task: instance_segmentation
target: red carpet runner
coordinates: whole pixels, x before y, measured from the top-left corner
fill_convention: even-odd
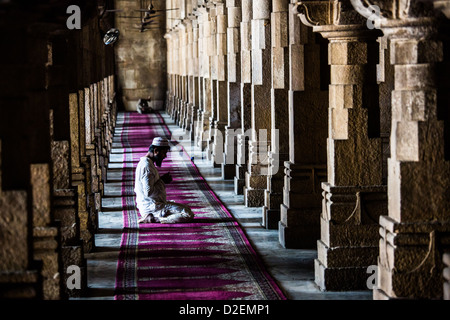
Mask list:
[[[167,187],[167,198],[174,201],[189,204],[195,214],[194,223],[169,225],[165,224],[137,224],[138,214],[135,207],[134,188],[134,170],[140,157],[146,154],[148,147],[155,136],[165,136],[170,138],[170,132],[159,114],[120,113],[118,119],[117,129],[122,127],[121,141],[124,149],[122,190],[124,225],[116,277],[115,300],[223,300],[238,299],[261,300],[284,300],[285,296],[268,273],[237,222],[212,191],[184,149],[180,145],[174,146],[159,171],[163,173],[170,171],[174,179]]]

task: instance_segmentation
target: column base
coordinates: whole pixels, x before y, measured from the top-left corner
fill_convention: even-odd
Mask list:
[[[33,229],[33,239],[35,251],[33,255],[33,258],[38,261],[42,261],[41,277],[42,281],[42,292],[44,300],[61,300],[61,284],[59,276],[54,277],[62,272],[59,256],[60,238],[59,226],[57,225],[53,227],[37,227]]]
[[[231,180],[235,178],[236,169],[236,165],[232,164],[221,164],[222,178],[224,180]]]
[[[443,275],[444,265],[443,255],[449,249],[450,229],[450,223],[442,222],[399,222],[388,216],[380,216],[380,245],[378,263],[378,279],[377,288],[389,299],[419,299],[440,300],[444,297]],[[379,291],[376,296],[382,298]]]
[[[206,159],[210,162],[211,166],[213,165],[213,161],[211,145],[210,143],[206,142],[207,146],[206,145],[205,153]]]
[[[245,181],[246,180],[235,177],[234,180],[234,191],[236,195],[243,195],[244,193]]]
[[[22,271],[8,272],[0,272],[0,299],[35,299],[42,300],[43,297],[42,292],[42,280],[40,274],[38,270],[20,270]]]
[[[293,249],[317,249],[317,242],[320,238],[320,221],[321,207],[317,206],[317,202],[321,205],[317,195],[312,194],[308,195],[297,196],[297,204],[302,204],[306,206],[302,208],[290,208],[283,204],[280,206],[281,212],[279,231],[279,242],[283,247]]]
[[[246,171],[245,176],[244,199],[246,207],[263,207],[265,204],[265,196],[267,184],[267,176],[254,173]],[[253,169],[255,167],[249,166],[249,169]]]
[[[265,189],[254,189],[244,186],[244,202],[246,207],[262,207],[264,204],[264,197]]]
[[[207,146],[207,142],[202,140],[199,140],[197,144],[197,145],[200,149],[202,151],[206,151]]]
[[[188,136],[190,140],[191,141],[195,141],[195,127],[193,123],[191,123],[187,131],[188,131],[187,137]]]
[[[379,253],[379,217],[387,213],[387,186],[332,186],[327,183],[322,183],[324,192],[323,211],[320,218],[321,228],[321,237],[318,243],[318,254],[316,266],[316,279],[318,285],[326,290],[362,290],[368,288],[366,282],[370,274],[366,273],[369,266],[376,266]]]
[[[234,189],[236,194],[238,195],[242,195],[244,194],[245,180],[245,166],[238,164],[235,168]]]
[[[320,233],[317,226],[300,226],[290,227],[286,226],[283,222],[279,221],[278,229],[279,231],[279,241],[283,248],[288,249],[317,249],[317,243]]]
[[[364,290],[368,290],[367,281],[370,275],[367,272],[367,267],[350,267],[342,268],[338,267],[334,268],[326,267],[317,259],[314,260],[315,276],[315,282],[322,291],[343,291]]]
[[[280,210],[270,209],[265,206],[262,209],[262,222],[261,224],[263,228],[275,230],[278,229],[279,224],[280,220]]]

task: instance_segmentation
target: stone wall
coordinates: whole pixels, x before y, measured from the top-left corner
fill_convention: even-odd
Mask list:
[[[157,12],[151,23],[141,32],[141,21],[146,13],[135,10],[147,9],[150,1],[141,1],[115,0],[115,10],[121,10],[114,13],[115,22],[115,26],[120,32],[120,37],[118,41],[115,45],[116,67],[118,80],[118,88],[121,98],[119,102],[127,111],[137,111],[136,105],[139,99],[146,99],[151,98],[150,106],[156,110],[160,110],[164,107],[167,84],[167,48],[164,36],[166,29],[166,12]],[[165,9],[165,1],[153,1],[156,10],[161,10]]]

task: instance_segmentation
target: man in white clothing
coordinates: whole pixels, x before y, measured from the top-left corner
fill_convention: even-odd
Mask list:
[[[169,183],[173,180],[169,172],[161,176],[155,166],[161,167],[163,160],[167,157],[167,153],[170,149],[169,141],[165,138],[157,137],[153,141],[146,155],[140,159],[136,169],[135,178],[135,182],[136,204],[141,217],[137,222],[142,223],[182,223],[191,221],[194,217],[192,210],[188,206],[170,201],[166,201],[166,193],[165,184]]]

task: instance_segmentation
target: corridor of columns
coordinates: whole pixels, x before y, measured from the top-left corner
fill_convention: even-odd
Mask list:
[[[450,1],[416,0],[221,0],[156,0],[36,1],[4,0],[0,2],[0,26],[5,44],[0,51],[0,299],[50,300],[167,300],[171,299],[326,300],[450,300],[450,229],[449,44]],[[187,225],[138,224],[133,191],[134,169],[155,136],[169,137],[172,151],[160,172],[171,171],[175,178],[167,187],[167,197],[188,203],[197,217]],[[137,103],[147,100],[151,110],[142,112]],[[116,30],[115,39],[105,37]]]

